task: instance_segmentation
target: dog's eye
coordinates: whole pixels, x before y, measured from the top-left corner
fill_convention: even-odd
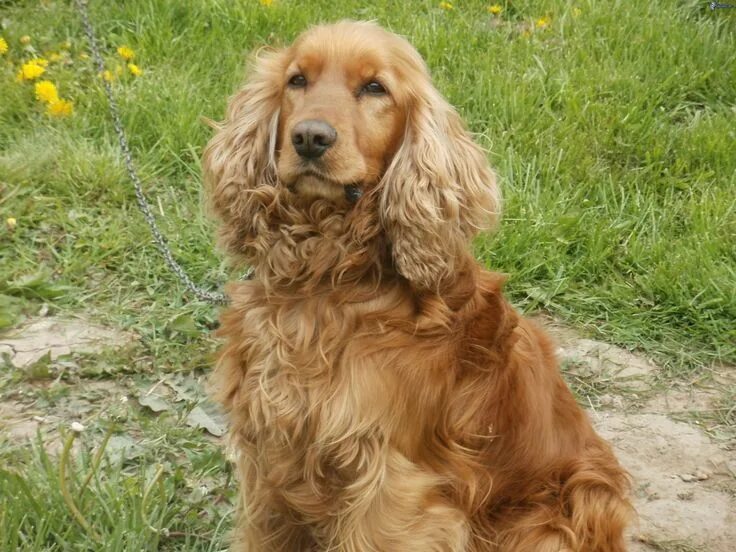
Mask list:
[[[298,74],[291,77],[288,82],[288,85],[293,88],[302,88],[307,86],[307,80],[302,74]]]
[[[371,81],[363,86],[361,91],[373,95],[383,95],[387,93],[386,89],[384,87],[380,82],[376,81]]]

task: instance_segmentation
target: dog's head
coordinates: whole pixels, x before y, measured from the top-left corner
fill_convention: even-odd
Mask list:
[[[335,211],[349,212],[369,205],[390,246],[393,262],[398,272],[419,288],[431,289],[458,269],[455,262],[475,233],[492,225],[501,205],[493,174],[481,149],[472,141],[457,114],[432,85],[424,60],[406,40],[371,23],[342,22],[308,29],[288,49],[260,52],[244,87],[230,101],[226,119],[204,153],[204,168],[212,204],[225,225],[223,237],[230,252],[241,253],[274,229],[267,219],[277,206],[290,202],[308,209],[311,202],[332,202]]]

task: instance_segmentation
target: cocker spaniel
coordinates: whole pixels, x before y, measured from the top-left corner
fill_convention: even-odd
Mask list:
[[[476,145],[453,108],[432,85],[425,62],[407,41],[371,23],[343,22],[311,28],[286,49],[259,53],[245,86],[231,98],[225,118],[205,150],[203,162],[210,202],[221,223],[220,238],[227,252],[255,269],[255,278],[228,286],[232,303],[222,315],[219,334],[227,339],[212,378],[215,394],[228,411],[241,491],[234,549],[249,551],[412,551],[617,552],[625,550],[623,531],[629,517],[628,479],[609,447],[596,433],[561,378],[551,340],[531,322],[520,317],[502,296],[503,276],[485,270],[473,259],[468,244],[475,234],[492,226],[500,210],[499,192],[484,152]]]

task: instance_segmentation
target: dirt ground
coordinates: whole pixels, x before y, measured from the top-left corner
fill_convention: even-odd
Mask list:
[[[706,382],[693,386],[672,387],[658,380],[660,368],[645,359],[615,346],[582,338],[574,331],[548,318],[539,318],[540,322],[554,335],[559,346],[558,352],[571,387],[595,400],[589,400],[588,411],[599,433],[612,444],[619,459],[632,476],[634,483],[634,499],[639,519],[631,531],[630,552],[666,551],[671,552],[730,552],[736,549],[736,453],[733,435],[722,435],[708,421],[719,408],[722,389],[734,383],[734,371],[725,369]]]
[[[578,333],[545,316],[537,318],[556,338],[563,367],[570,385],[584,403],[598,431],[611,442],[624,466],[630,471],[634,481],[634,497],[639,519],[630,534],[631,552],[671,551],[726,552],[733,551],[736,537],[736,443],[732,434],[720,430],[712,415],[723,410],[722,390],[735,382],[733,371],[725,369],[695,385],[674,387],[659,380],[660,368],[645,359],[612,345],[580,337]],[[76,320],[47,320],[36,322],[19,331],[0,336],[0,352],[5,352],[11,363],[19,368],[49,353],[52,358],[73,351],[93,352],[104,346],[118,346],[131,338]],[[0,429],[19,441],[31,438],[39,427],[50,432],[64,420],[65,409],[57,409],[51,417],[21,399],[0,402]],[[80,411],[90,413],[107,408],[107,402],[125,401],[128,390],[114,381],[89,381],[75,387],[66,398],[74,407],[65,411],[78,416]]]

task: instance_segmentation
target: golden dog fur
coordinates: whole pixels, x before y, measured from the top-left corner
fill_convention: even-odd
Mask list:
[[[627,477],[607,445],[594,431],[560,376],[552,343],[538,327],[520,317],[502,297],[503,277],[479,268],[468,247],[473,235],[492,226],[500,209],[500,197],[484,153],[472,140],[455,111],[434,88],[421,57],[407,41],[370,23],[345,22],[312,28],[285,49],[259,53],[246,85],[230,100],[226,118],[203,154],[209,200],[221,223],[221,243],[233,257],[255,268],[255,279],[229,285],[232,304],[223,314],[220,335],[227,340],[212,378],[215,394],[228,411],[242,493],[233,549],[248,551],[410,551],[619,552],[625,550],[623,531],[630,514]],[[336,129],[337,141],[321,158],[305,163],[288,140],[296,124],[306,119],[323,119]],[[363,196],[350,202],[344,187],[357,186]]]

